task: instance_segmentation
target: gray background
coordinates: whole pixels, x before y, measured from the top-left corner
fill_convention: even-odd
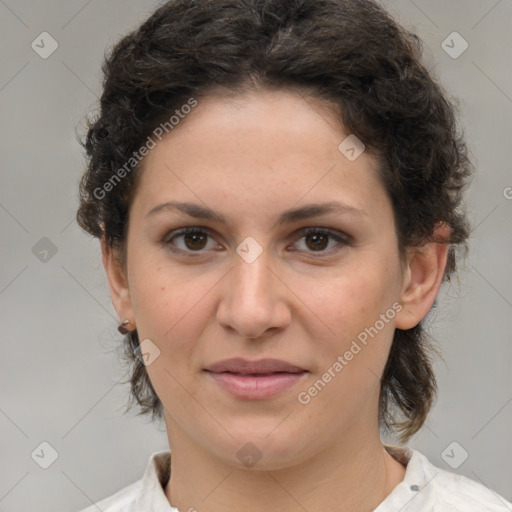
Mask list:
[[[140,478],[151,452],[168,448],[164,430],[132,412],[123,416],[128,390],[125,371],[114,353],[120,341],[100,259],[98,243],[81,232],[74,220],[77,203],[77,183],[85,162],[74,131],[83,134],[85,113],[95,108],[100,89],[100,66],[105,48],[146,17],[157,4],[149,0],[55,0],[43,2],[0,0],[1,59],[0,98],[2,116],[0,214],[2,232],[0,282],[1,330],[2,341],[0,419],[0,509],[4,511],[76,511]],[[460,280],[444,290],[437,310],[435,332],[445,360],[437,363],[440,397],[426,426],[409,444],[425,453],[433,463],[483,483],[512,500],[512,371],[512,271],[512,198],[511,148],[512,90],[510,52],[512,45],[512,0],[391,0],[383,3],[408,27],[418,32],[425,44],[425,58],[452,96],[459,97],[467,137],[478,171],[466,199],[474,228],[471,237],[471,250]],[[58,459],[47,469],[42,469],[30,455],[45,440],[58,452]],[[470,44],[467,50],[455,60],[440,45],[455,30]],[[60,46],[45,60],[30,45],[45,30]],[[465,452],[470,456],[454,470],[444,460],[460,462]],[[456,52],[461,41],[447,39]],[[459,444],[444,451],[454,440]]]

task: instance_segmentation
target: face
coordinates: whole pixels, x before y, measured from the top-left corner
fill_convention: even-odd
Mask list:
[[[395,328],[405,313],[400,303],[411,272],[401,264],[391,203],[379,178],[377,160],[365,152],[352,161],[337,148],[346,137],[325,105],[289,91],[259,91],[235,100],[212,96],[199,102],[198,106],[148,154],[130,212],[125,283],[107,265],[114,303],[121,318],[133,319],[141,341],[151,353],[147,369],[153,386],[164,405],[170,444],[185,440],[207,453],[232,464],[247,464],[247,455],[261,458],[258,468],[277,469],[299,463],[348,439],[360,439],[378,432],[378,403],[380,382]]]

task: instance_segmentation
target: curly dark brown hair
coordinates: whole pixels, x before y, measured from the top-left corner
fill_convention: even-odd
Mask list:
[[[449,237],[436,242],[450,244],[444,281],[455,272],[459,248],[466,249],[469,227],[462,206],[462,194],[472,170],[452,101],[421,62],[421,40],[396,23],[374,0],[173,0],[158,8],[141,26],[121,39],[105,58],[100,114],[89,122],[84,144],[89,162],[80,184],[80,203],[76,218],[80,226],[92,235],[103,238],[123,262],[129,211],[141,165],[135,162],[133,169],[125,167],[158,126],[184,105],[218,91],[238,95],[257,87],[295,90],[331,104],[346,132],[355,134],[379,160],[381,175],[394,209],[400,253],[430,240],[438,224],[445,223],[450,227]],[[379,417],[382,426],[395,431],[404,442],[421,427],[431,407],[437,390],[431,363],[433,348],[421,323],[409,330],[396,330],[381,382]],[[154,419],[163,417],[163,407],[150,382],[145,366],[134,353],[139,343],[136,330],[125,337],[125,356],[132,363],[130,405],[138,404],[141,414],[152,413]],[[112,181],[123,167],[122,179]]]

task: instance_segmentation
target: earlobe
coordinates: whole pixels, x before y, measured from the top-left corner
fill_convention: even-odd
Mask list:
[[[428,242],[421,246],[409,249],[400,300],[403,308],[396,316],[395,326],[402,330],[414,328],[427,314],[435,300],[442,282],[447,261],[449,245],[448,241],[450,230],[443,222],[434,232]]]
[[[102,258],[104,267],[108,281],[112,303],[120,319],[123,321],[127,319],[133,322],[134,316],[128,283],[125,271],[114,249],[106,244],[104,238],[101,238],[101,244]]]

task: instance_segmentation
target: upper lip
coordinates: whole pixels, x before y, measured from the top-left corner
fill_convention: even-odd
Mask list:
[[[252,361],[241,358],[232,358],[230,359],[223,360],[209,366],[206,370],[212,372],[217,373],[226,372],[242,374],[266,374],[278,372],[297,373],[305,371],[304,369],[282,360],[268,358]]]

